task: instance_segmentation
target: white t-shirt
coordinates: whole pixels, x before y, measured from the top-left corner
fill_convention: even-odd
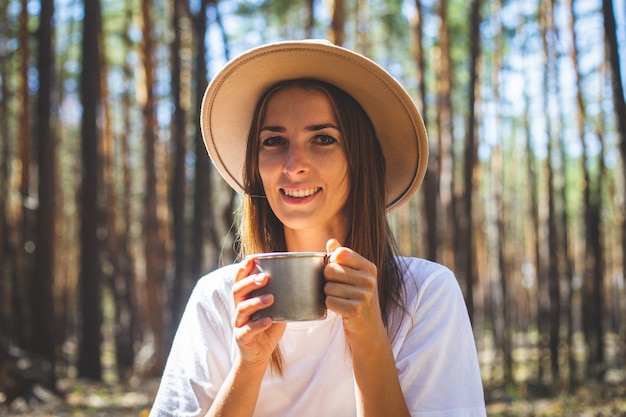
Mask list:
[[[403,392],[412,416],[486,416],[485,405],[474,338],[462,294],[453,273],[442,265],[417,258],[398,258],[405,278],[407,297],[406,303],[407,313],[392,340],[392,348]],[[227,375],[237,353],[232,324],[234,303],[231,290],[238,265],[230,265],[201,278],[191,296],[176,334],[150,417],[176,417],[205,415]],[[356,402],[351,356],[343,330],[341,317],[329,311],[326,320],[288,323],[280,344],[285,363],[283,376],[273,373],[269,367],[264,378],[255,411],[254,417],[356,417]]]

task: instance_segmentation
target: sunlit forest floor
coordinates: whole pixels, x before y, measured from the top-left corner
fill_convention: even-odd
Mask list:
[[[482,345],[479,353],[484,382],[488,416],[517,417],[561,416],[574,417],[607,417],[611,416],[626,417],[626,368],[623,364],[624,360],[622,354],[620,338],[615,334],[607,334],[605,340],[605,359],[604,382],[584,381],[585,355],[581,333],[574,335],[572,348],[577,386],[566,387],[567,375],[560,380],[561,388],[554,388],[548,383],[537,383],[537,370],[541,362],[544,370],[550,369],[549,352],[545,351],[541,353],[538,348],[538,336],[532,332],[527,334],[516,334],[513,341],[513,378],[516,382],[514,389],[504,390],[500,384],[488,381],[503,381],[501,358],[494,347],[493,341],[486,337],[481,339]],[[568,357],[567,346],[561,346],[560,359]],[[560,363],[561,372],[567,372],[565,364]]]
[[[37,404],[27,404],[21,400],[13,404],[11,409],[0,409],[0,416],[31,417],[73,416],[108,417],[147,417],[149,407],[157,387],[158,381],[145,381],[128,384],[101,384],[72,380],[63,380],[59,383],[66,395],[65,400],[44,396],[45,401]],[[626,417],[626,383],[619,384],[586,385],[577,389],[573,394],[548,397],[522,391],[505,395],[497,389],[491,390],[487,387],[487,416],[518,417],[561,416],[572,417],[607,417],[611,416]]]
[[[150,404],[158,385],[158,381],[139,381],[124,385],[116,384],[89,383],[75,380],[61,380],[59,384],[66,395],[65,401],[44,395],[44,402],[36,404],[27,404],[21,400],[13,404],[10,409],[0,409],[0,416],[30,417],[75,416],[114,417],[147,417]],[[607,417],[611,416],[626,417],[626,381],[618,384],[590,384],[579,388],[571,395],[546,396],[539,393],[530,393],[524,389],[511,393],[504,393],[499,390],[486,387],[488,416],[517,417],[563,416],[572,417]]]
[[[67,379],[59,381],[59,387],[66,396],[63,400],[43,390],[36,393],[42,397],[42,402],[33,402],[27,403],[21,399],[15,401],[9,409],[0,408],[0,416],[31,417],[63,417],[67,416],[102,417],[124,417],[128,416],[139,417],[147,417],[150,404],[158,386],[158,380],[132,382],[128,384],[122,384],[98,383]]]
[[[522,389],[516,393],[503,394],[486,389],[487,401],[487,416],[518,417],[560,416],[573,417],[607,417],[611,416],[626,417],[626,383],[619,384],[593,384],[585,385],[577,389],[571,394],[561,394],[553,396],[526,392]]]
[[[517,339],[514,343],[514,368],[515,389],[502,389],[502,379],[501,360],[489,340],[483,340],[480,350],[480,358],[484,382],[488,417],[532,417],[553,416],[576,417],[626,417],[626,373],[616,337],[607,337],[607,367],[604,383],[588,382],[571,389],[553,389],[541,384],[530,382],[537,378],[532,370],[537,368],[539,358],[545,359],[547,355],[538,353],[532,338]],[[105,371],[103,383],[88,382],[75,378],[75,369],[66,369],[65,377],[58,379],[58,387],[64,395],[62,399],[41,388],[34,393],[42,399],[37,402],[27,402],[22,399],[17,400],[8,408],[0,404],[0,417],[8,416],[23,417],[55,417],[78,416],[101,417],[147,417],[151,403],[158,387],[158,380],[136,378],[120,383],[114,375],[114,369],[112,349],[105,349],[103,357]],[[0,403],[4,400],[0,392]]]

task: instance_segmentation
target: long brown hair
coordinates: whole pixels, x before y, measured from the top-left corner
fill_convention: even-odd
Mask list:
[[[277,91],[294,87],[321,92],[328,97],[334,109],[339,128],[343,134],[347,158],[350,190],[346,205],[346,211],[350,224],[347,241],[342,243],[374,263],[378,270],[378,290],[382,319],[391,338],[395,331],[389,328],[391,317],[404,309],[404,283],[400,269],[394,258],[397,253],[397,247],[386,217],[385,158],[369,117],[355,99],[337,87],[319,80],[298,79],[281,82],[270,88],[259,101],[256,107],[248,139],[244,172],[244,195],[240,213],[239,243],[242,257],[254,253],[286,250],[283,225],[273,212],[266,199],[258,168],[259,132],[265,116],[268,101]],[[272,357],[272,368],[282,372],[282,363],[279,349]]]

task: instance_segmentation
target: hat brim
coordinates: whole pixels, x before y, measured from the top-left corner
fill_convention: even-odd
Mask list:
[[[426,171],[428,155],[427,135],[422,118],[413,101],[406,91],[387,71],[365,56],[324,41],[307,40],[277,42],[252,49],[227,63],[211,81],[204,95],[201,112],[201,128],[206,147],[215,166],[228,184],[239,193],[243,193],[243,172],[246,144],[256,104],[268,88],[281,81],[304,78],[320,80],[336,86],[350,95],[361,105],[371,121],[382,148],[386,162],[387,210],[392,210],[407,201],[419,187]]]

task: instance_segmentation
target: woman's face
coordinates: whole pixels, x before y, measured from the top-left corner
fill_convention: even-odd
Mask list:
[[[285,232],[305,230],[316,231],[333,236],[344,236],[346,227],[344,208],[349,193],[348,166],[342,133],[339,129],[332,104],[326,95],[320,91],[293,87],[278,90],[269,100],[259,134],[259,172],[269,204],[280,221],[284,224]]]

